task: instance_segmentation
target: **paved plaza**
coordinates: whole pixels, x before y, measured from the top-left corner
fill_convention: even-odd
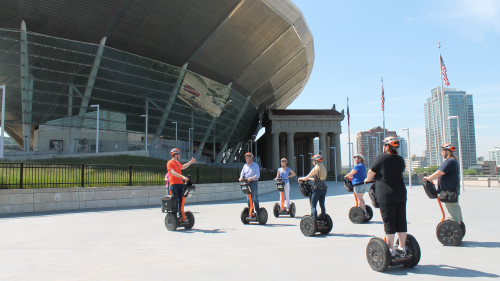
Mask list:
[[[244,280],[394,280],[403,278],[407,280],[438,280],[464,278],[480,280],[500,277],[499,255],[500,241],[500,213],[497,208],[500,197],[500,188],[467,187],[460,198],[467,232],[461,245],[454,247],[443,247],[436,238],[435,229],[442,217],[436,200],[429,200],[420,185],[408,190],[408,228],[420,244],[422,255],[419,265],[410,269],[401,266],[391,267],[384,273],[372,271],[366,260],[365,250],[370,238],[384,235],[380,214],[377,208],[371,223],[354,225],[348,220],[348,211],[355,203],[353,195],[346,192],[341,183],[328,182],[329,188],[326,201],[327,211],[335,222],[330,235],[303,236],[299,228],[300,217],[310,212],[308,200],[300,195],[297,183],[293,183],[291,196],[297,207],[297,218],[284,217],[276,218],[272,215],[272,206],[279,198],[278,191],[260,195],[261,206],[267,209],[270,215],[267,225],[243,225],[240,220],[240,212],[246,204],[244,200],[187,205],[185,209],[194,212],[196,222],[192,230],[166,231],[160,207],[74,211],[0,216],[0,280]]]

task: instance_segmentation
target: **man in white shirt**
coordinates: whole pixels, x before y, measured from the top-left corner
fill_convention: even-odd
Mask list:
[[[252,161],[254,157],[252,153],[249,152],[245,154],[245,160],[247,164],[244,165],[240,174],[239,182],[241,182],[244,176],[248,183],[249,181],[252,192],[252,197],[256,213],[259,209],[258,190],[258,179],[260,176],[260,169],[258,164]],[[249,207],[250,209],[250,202],[248,202]]]

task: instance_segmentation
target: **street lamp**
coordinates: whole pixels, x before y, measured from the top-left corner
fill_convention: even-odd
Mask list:
[[[99,104],[95,105],[91,105],[90,107],[97,107],[97,121],[96,144],[96,154],[100,153],[99,152],[99,115],[100,109]]]
[[[145,120],[146,125],[144,126],[146,126],[145,131],[145,151],[149,150],[148,149],[148,115],[141,115],[141,117],[145,117],[146,119],[145,118],[146,122]]]
[[[405,130],[407,131],[408,141],[408,150],[409,168],[409,187],[412,188],[412,176],[411,178],[412,172],[411,158],[410,147],[410,141],[409,132],[409,128],[403,128],[400,130],[405,131]]]
[[[176,135],[175,139],[175,143],[176,149],[178,147],[177,138],[177,122],[173,122],[171,123],[175,123],[176,130],[175,131],[175,137]]]
[[[0,87],[3,89],[2,94],[2,105],[1,124],[1,132],[0,147],[0,158],[3,158],[4,156],[4,137],[5,119],[5,85],[1,85]]]
[[[256,160],[257,156],[257,142],[256,135],[252,135],[255,140],[255,153],[254,157]]]
[[[304,155],[300,155],[298,156],[302,157],[302,175],[304,178]]]
[[[337,180],[338,176],[337,173],[336,158],[336,149],[335,147],[331,147],[329,148],[334,150],[334,160],[335,166],[334,164],[335,177],[335,181],[337,184]]]
[[[460,125],[459,116],[449,116],[448,118],[449,120],[454,119],[458,120],[457,121],[458,137],[459,152],[460,166],[460,175],[461,181],[462,191],[465,191],[464,187],[463,172],[463,166],[462,151],[461,140]]]
[[[192,158],[191,154],[192,154],[191,136],[191,130],[193,130],[193,140],[194,138],[194,128],[189,128],[188,132],[189,136],[189,158]]]
[[[313,160],[312,159],[313,153],[308,153],[310,156],[311,166],[311,170],[313,166]]]
[[[295,155],[294,157],[294,164],[295,166],[294,168],[298,173],[297,168],[297,163]]]
[[[348,144],[349,156],[349,172],[351,169],[351,161],[352,159],[353,161],[353,156],[352,157],[351,151],[354,152],[351,149],[351,145],[353,145],[353,143],[352,142],[348,142],[350,143],[346,143]],[[353,162],[352,160],[352,163],[355,163]]]

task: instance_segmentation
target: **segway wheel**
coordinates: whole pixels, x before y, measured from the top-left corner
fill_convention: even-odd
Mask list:
[[[189,222],[189,225],[185,226],[185,229],[190,229],[194,226],[195,222],[195,218],[193,214],[191,213],[193,212],[188,211],[186,213],[185,211],[186,218]]]
[[[389,248],[386,242],[382,239],[377,237],[371,239],[367,246],[366,250],[366,254],[367,260],[371,268],[376,271],[382,272],[386,270],[391,263],[392,259]]]
[[[257,215],[257,219],[259,224],[262,225],[266,224],[268,219],[268,214],[266,209],[262,207],[261,207],[258,212]]]
[[[296,211],[296,207],[294,203],[291,203],[289,209],[289,213],[290,217],[295,217]]]
[[[333,222],[331,218],[327,213],[325,216],[325,221],[327,228],[325,229],[320,231],[321,234],[326,234],[330,233],[333,227]]]
[[[364,222],[366,222],[370,221],[373,217],[373,212],[372,208],[368,205],[366,205],[366,210],[369,215],[369,217],[364,216],[366,217],[364,217]]]
[[[364,210],[359,207],[352,207],[349,212],[349,218],[352,223],[358,224],[364,222]]]
[[[176,214],[168,212],[165,218],[165,225],[167,229],[167,230],[171,231],[175,231],[177,228],[177,218]]]
[[[462,240],[463,236],[462,229],[459,224],[450,220],[446,220],[438,224],[436,228],[436,234],[438,239],[443,245],[448,246],[456,246],[460,244]]]
[[[245,207],[241,213],[241,220],[243,224],[249,224],[249,221],[246,220],[247,216],[248,218],[249,208],[247,207]]]
[[[463,233],[462,239],[465,235],[466,233],[466,227],[463,221],[462,221],[460,225]]]
[[[317,228],[317,222],[315,218],[307,215],[302,218],[300,222],[300,228],[303,235],[308,236],[314,236],[316,232]]]
[[[402,264],[406,267],[412,267],[416,266],[419,262],[421,257],[421,251],[418,243],[414,236],[407,234],[406,245],[406,255],[411,255],[411,260]],[[396,245],[399,245],[399,239],[396,240]]]
[[[277,203],[275,203],[273,208],[273,212],[275,217],[279,217],[280,205]]]

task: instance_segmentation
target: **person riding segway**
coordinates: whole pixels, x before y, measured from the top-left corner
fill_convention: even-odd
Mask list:
[[[327,190],[327,186],[324,182],[328,176],[325,168],[322,163],[323,157],[320,155],[314,155],[312,158],[314,167],[308,175],[298,179],[300,185],[301,193],[305,196],[309,197],[311,208],[311,215],[307,215],[302,218],[300,224],[300,229],[305,236],[314,236],[316,232],[320,232],[322,234],[327,234],[332,230],[333,224],[331,217],[326,213],[325,200]],[[321,208],[321,214],[318,216],[316,207],[318,202],[318,200]],[[308,182],[310,180],[314,180],[314,184],[311,188]]]
[[[364,182],[366,175],[366,168],[364,164],[364,159],[363,155],[359,154],[354,156],[355,165],[352,171],[345,176],[345,180],[351,181],[353,189],[356,205],[350,209],[349,214],[349,219],[354,223],[361,223],[370,221],[373,216],[373,211],[371,207],[365,204],[363,197],[364,194],[367,190],[367,186]]]
[[[460,186],[459,169],[459,165],[454,154],[456,147],[450,143],[446,143],[441,146],[442,150],[442,155],[445,159],[437,171],[430,176],[424,176],[424,188],[428,196],[432,199],[437,198],[443,215],[443,218],[436,228],[436,234],[439,241],[446,246],[455,246],[460,244],[464,236],[466,231],[459,202]],[[447,209],[452,219],[445,220],[445,215],[440,202],[444,202]],[[438,190],[436,190],[432,182],[433,179],[438,179]]]
[[[375,179],[375,195],[377,199],[384,225],[386,235],[384,239],[376,237],[371,239],[367,246],[366,253],[368,263],[373,270],[380,271],[385,271],[388,266],[401,265],[412,267],[416,266],[420,260],[421,253],[419,245],[415,238],[407,233],[406,207],[407,195],[406,187],[403,180],[403,172],[405,169],[405,162],[403,158],[396,154],[400,144],[396,137],[390,136],[383,140],[383,153],[376,158],[370,168],[367,177],[363,182],[368,183]],[[394,247],[394,239],[397,231],[399,238],[396,242],[396,247]]]
[[[288,162],[286,158],[282,158],[280,162],[281,162],[281,166],[277,172],[277,176],[274,180],[278,181],[276,182],[277,189],[280,193],[280,197],[281,207],[279,203],[275,203],[273,211],[275,217],[279,217],[279,215],[290,215],[290,217],[295,217],[296,208],[294,202],[290,203],[290,194],[289,196],[290,189],[289,178],[296,176],[295,172],[290,169],[287,165]],[[285,199],[286,201],[286,209],[285,206]]]
[[[259,167],[257,163],[253,162],[254,155],[249,152],[245,154],[245,160],[247,164],[244,165],[240,174],[239,182],[242,182],[241,187],[243,193],[247,194],[248,200],[248,209],[246,206],[243,210],[241,214],[241,219],[242,223],[247,224],[251,221],[256,221],[262,225],[266,223],[268,218],[268,214],[266,208],[259,208],[258,191],[258,179],[260,176],[260,171]]]

